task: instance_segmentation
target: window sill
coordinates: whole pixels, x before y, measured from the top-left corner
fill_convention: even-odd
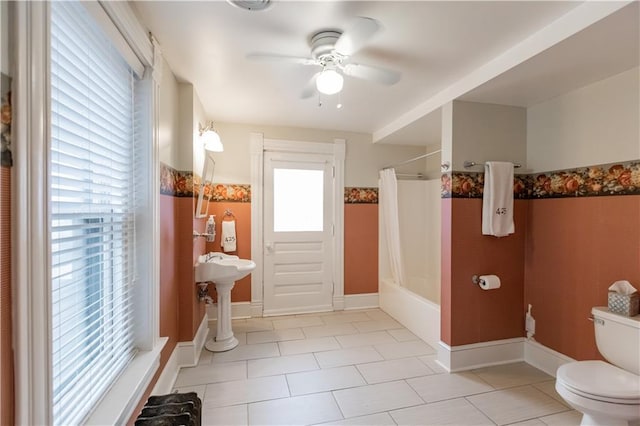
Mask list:
[[[86,424],[93,425],[105,425],[126,424],[148,387],[160,364],[160,354],[168,339],[167,336],[159,339],[155,347],[151,350],[138,353],[126,369],[97,405],[95,409],[87,420]]]

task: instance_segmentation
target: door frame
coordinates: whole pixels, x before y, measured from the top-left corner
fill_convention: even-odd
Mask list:
[[[250,133],[251,170],[251,248],[252,258],[256,263],[256,267],[252,274],[251,283],[251,317],[263,317],[264,267],[263,263],[264,255],[264,243],[263,238],[264,232],[264,151],[308,154],[328,154],[333,156],[335,174],[334,187],[335,195],[333,215],[334,228],[333,249],[333,310],[344,310],[344,169],[346,140],[342,139],[336,139],[332,142],[326,143],[271,139],[264,138],[263,133]]]

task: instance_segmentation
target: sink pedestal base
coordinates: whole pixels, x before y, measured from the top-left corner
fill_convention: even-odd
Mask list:
[[[217,330],[216,337],[206,342],[205,348],[212,352],[221,352],[230,350],[236,347],[239,342],[234,336],[231,324],[231,291],[235,284],[234,281],[215,282],[217,297]]]

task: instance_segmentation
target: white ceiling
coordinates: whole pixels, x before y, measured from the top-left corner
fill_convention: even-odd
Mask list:
[[[183,1],[141,1],[133,3],[141,19],[158,40],[166,60],[179,81],[192,83],[209,117],[215,121],[289,126],[374,133],[423,102],[522,41],[579,5],[577,1],[489,1],[276,1],[267,11],[251,12],[235,8],[224,1],[195,2]],[[585,79],[575,77],[585,65],[591,70],[589,79],[628,64],[628,50],[633,48],[635,39],[637,65],[638,16],[636,12],[574,44],[568,44],[569,58],[593,55],[587,62],[577,59],[575,65],[566,65],[567,52],[532,59],[529,67],[516,67],[507,79],[497,79],[468,94],[464,99],[523,105],[537,102],[568,84],[578,84]],[[318,68],[286,63],[248,61],[245,57],[248,53],[260,52],[309,57],[309,37],[321,29],[345,29],[356,16],[376,18],[384,27],[367,46],[353,56],[355,62],[395,69],[402,73],[402,80],[393,86],[384,86],[347,77],[341,97],[343,109],[336,109],[337,96],[325,97],[322,107],[318,107],[318,97],[302,100],[299,93]],[[437,111],[384,138],[383,142],[427,145],[439,140],[440,117]],[[624,37],[624,31],[618,28],[635,27],[622,43],[620,53],[605,43],[599,43],[592,37]],[[541,90],[540,76],[556,76],[570,71],[574,77],[560,81],[554,78],[549,91]],[[602,46],[607,53],[604,66],[592,50]]]

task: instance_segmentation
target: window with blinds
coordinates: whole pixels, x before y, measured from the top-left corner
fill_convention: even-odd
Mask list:
[[[129,65],[80,2],[51,2],[51,44],[50,48],[51,122],[50,170],[49,183],[51,262],[51,308],[53,419],[55,424],[80,424],[135,355],[133,288],[136,279],[135,256],[135,199],[134,98],[136,78]]]

